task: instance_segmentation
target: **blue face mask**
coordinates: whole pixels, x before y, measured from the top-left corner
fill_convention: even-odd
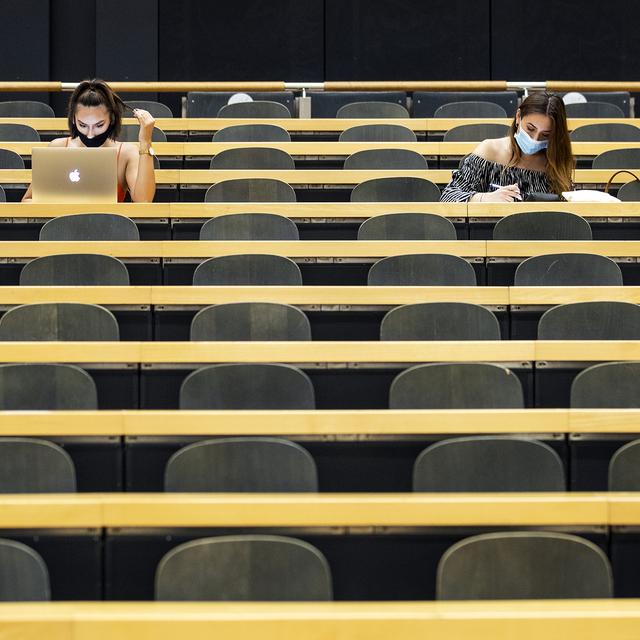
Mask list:
[[[526,155],[532,155],[546,149],[548,146],[548,141],[536,141],[531,138],[524,129],[520,126],[514,137],[522,153]]]

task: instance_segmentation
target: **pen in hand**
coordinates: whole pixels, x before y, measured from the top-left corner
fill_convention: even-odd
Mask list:
[[[491,183],[490,182],[489,187],[496,190],[503,189],[506,187],[512,186],[510,185],[500,185],[495,183]],[[514,200],[522,201],[522,196],[519,194],[513,193]]]

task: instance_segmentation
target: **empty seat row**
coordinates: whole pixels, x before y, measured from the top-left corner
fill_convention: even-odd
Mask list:
[[[623,286],[622,272],[615,261],[605,256],[585,253],[562,253],[533,256],[520,263],[516,269],[514,282],[515,286]],[[70,254],[43,255],[26,263],[20,272],[19,284],[23,286],[129,286],[129,274],[123,262],[111,256],[99,254]],[[477,286],[477,278],[473,266],[462,257],[441,253],[396,255],[383,258],[373,264],[369,270],[367,281],[369,286]],[[293,260],[279,255],[254,253],[217,256],[201,262],[195,269],[192,282],[194,286],[252,285],[257,286],[299,286],[303,284],[300,268]]]
[[[49,118],[55,117],[55,113],[51,106],[43,102],[30,100],[17,100],[13,101],[4,101],[0,102],[0,117]],[[126,104],[132,108],[140,108],[153,111],[154,117],[172,117],[172,111],[165,105],[152,101],[128,101]]]
[[[468,436],[441,440],[425,448],[417,457],[413,465],[413,491],[420,492],[532,492],[566,491],[567,484],[564,466],[558,454],[547,444],[530,438],[510,436]],[[171,492],[319,492],[318,473],[314,459],[306,449],[291,441],[273,437],[235,437],[202,440],[181,448],[168,459],[164,472],[164,491]],[[60,446],[42,438],[0,438],[0,493],[63,493],[76,491],[76,470],[70,455]],[[609,462],[609,491],[640,491],[640,440],[634,440],[619,448]]]
[[[405,92],[360,92],[312,91],[308,94],[311,99],[311,117],[333,118],[338,117],[410,117],[405,105],[407,96]],[[438,112],[443,106],[453,103],[489,103],[492,117],[504,117],[515,112],[518,105],[518,94],[514,91],[482,92],[435,92],[415,91],[412,96],[412,116],[419,118],[444,117],[480,117],[476,109],[448,112],[447,110]],[[630,96],[628,92],[584,93],[585,103],[568,104],[569,111],[575,109],[575,117],[624,117],[629,115]],[[220,92],[189,92],[187,99],[187,116],[192,117],[215,117],[233,94]],[[293,92],[254,93],[249,94],[255,102],[268,101],[281,103],[289,112],[288,118],[293,110]],[[253,106],[251,113],[274,113]],[[269,117],[268,115],[254,117]]]
[[[202,308],[191,321],[190,338],[195,341],[311,341],[311,324],[302,310],[290,305],[267,302],[240,302],[214,305]],[[0,317],[0,341],[119,341],[119,323],[110,311],[98,305],[74,303],[36,303],[13,307]],[[500,324],[493,312],[479,305],[460,302],[432,302],[402,305],[386,313],[380,325],[380,340],[501,340]],[[543,314],[538,324],[538,340],[640,340],[640,305],[612,300],[563,304],[553,307]]]
[[[15,123],[0,123],[0,144],[3,142],[39,142],[41,138],[39,132],[34,127],[27,125]],[[116,140],[123,141],[138,142],[139,125],[122,125],[120,134]],[[166,142],[167,138],[163,131],[158,128],[154,128],[153,137],[153,142]],[[2,167],[6,169],[11,167]]]
[[[187,375],[179,388],[179,408],[186,410],[313,410],[316,406],[314,385],[308,375],[294,366],[274,363],[229,363],[204,366]],[[401,372],[394,378],[389,391],[389,408],[394,409],[524,409],[522,383],[511,370],[501,365],[478,362],[451,363],[438,362],[413,366]],[[73,365],[48,364],[0,364],[0,410],[93,410],[98,409],[96,383],[85,370]],[[640,374],[640,363],[632,361],[597,364],[580,371],[571,384],[571,406],[575,408],[638,408],[640,404],[637,391]]]
[[[419,91],[413,93],[412,106],[413,117],[481,117],[490,107],[489,117],[498,117],[515,112],[519,98],[515,91],[486,92],[427,92]],[[294,94],[286,91],[281,92],[255,92],[248,95],[251,101],[228,104],[234,94],[229,92],[190,92],[187,97],[187,117],[246,117],[247,112],[252,117],[292,117]],[[407,94],[403,92],[343,92],[321,91],[308,94],[312,101],[312,116],[325,118],[338,117],[409,117],[409,113],[405,106]],[[584,93],[583,102],[566,104],[570,117],[624,117],[629,115],[630,96],[628,92]],[[48,105],[38,101],[22,100],[0,102],[0,117],[55,117],[54,110]],[[172,111],[162,103],[146,100],[126,102],[133,108],[142,108],[151,112],[154,117],[173,117]],[[450,112],[441,108],[450,104],[471,105],[464,110]],[[490,106],[481,111],[474,107],[476,103]],[[269,108],[259,103],[269,102],[278,106]]]
[[[443,600],[582,598],[608,598],[613,596],[612,570],[606,554],[595,544],[581,537],[563,533],[521,531],[483,534],[466,538],[447,549],[441,558],[437,568],[436,598]],[[164,555],[157,566],[155,578],[155,598],[159,600],[182,601],[325,601],[333,599],[331,567],[323,554],[310,543],[291,537],[255,534],[201,538],[178,545]],[[0,539],[0,601],[39,601],[51,599],[48,570],[41,556],[27,545],[12,540]]]
[[[221,128],[212,137],[212,142],[289,142],[292,138],[287,130],[277,125],[269,124],[239,124]],[[368,124],[346,128],[340,135],[339,140],[343,142],[417,142],[416,134],[406,126],[395,124]],[[635,142],[640,140],[640,128],[634,125],[625,123],[604,123],[598,124],[583,125],[571,131],[571,140],[575,142]],[[443,138],[443,142],[469,142],[480,141],[487,138],[497,138],[507,136],[510,128],[507,124],[487,123],[476,123],[458,125],[447,130]],[[2,123],[0,127],[0,143],[13,141],[34,142],[40,141],[40,134],[36,129],[28,125],[13,123]],[[123,125],[118,140],[136,142],[138,138],[138,125]],[[157,127],[153,131],[153,142],[167,142],[167,137],[163,130]]]
[[[495,102],[483,100],[469,100],[444,103],[429,117],[438,118],[508,118],[515,112],[515,108],[508,111]],[[335,114],[335,118],[352,118],[356,119],[377,118],[383,119],[410,118],[409,110],[404,106],[395,102],[377,101],[369,101],[351,102],[339,107]],[[225,105],[214,115],[219,118],[292,118],[291,111],[285,106],[277,102],[265,100],[256,100]],[[565,106],[568,118],[625,118],[625,112],[615,104],[604,102],[592,101],[590,102],[569,104]],[[425,117],[420,115],[414,113],[414,117]]]
[[[493,230],[493,240],[592,240],[592,234],[589,222],[577,214],[562,212],[540,211],[512,214],[499,220]],[[140,237],[137,225],[128,217],[116,214],[87,213],[55,217],[44,224],[39,233],[39,240],[46,241],[138,241]],[[389,213],[369,218],[360,225],[357,237],[361,240],[457,240],[456,229],[450,220],[441,215],[425,213]],[[223,214],[203,223],[199,236],[201,240],[223,241],[228,240],[299,240],[297,225],[285,216],[263,213]]]

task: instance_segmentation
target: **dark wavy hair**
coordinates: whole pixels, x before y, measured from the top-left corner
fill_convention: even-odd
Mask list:
[[[571,144],[567,123],[565,105],[559,96],[543,91],[531,93],[521,104],[519,109],[521,119],[531,113],[538,113],[549,117],[553,124],[553,129],[549,137],[548,146],[546,150],[547,162],[546,174],[553,190],[557,194],[571,190],[575,159],[572,153]],[[516,117],[514,117],[510,129],[511,149],[512,155],[508,166],[514,166],[520,161],[522,153],[514,138],[517,131]]]
[[[116,139],[119,135],[121,131],[123,114],[125,108],[125,104],[117,94],[111,89],[107,83],[99,79],[92,79],[81,81],[71,95],[68,104],[68,112],[67,116],[69,129],[73,138],[77,137],[78,132],[75,122],[75,116],[77,105],[88,107],[105,106],[110,115],[111,121],[113,125],[112,139]]]

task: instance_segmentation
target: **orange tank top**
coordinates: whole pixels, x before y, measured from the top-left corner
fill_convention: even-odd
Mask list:
[[[117,198],[118,202],[123,202],[126,196],[126,191],[118,181],[117,188]],[[122,146],[122,142],[118,146],[117,154],[116,158],[118,163],[120,153]],[[65,147],[68,147],[69,142],[71,138],[68,137],[65,143]]]

